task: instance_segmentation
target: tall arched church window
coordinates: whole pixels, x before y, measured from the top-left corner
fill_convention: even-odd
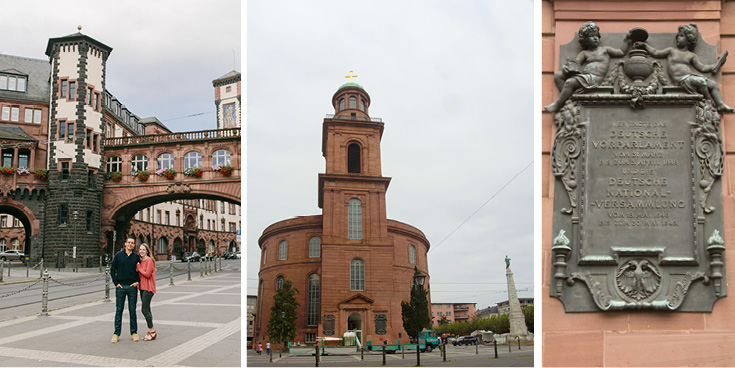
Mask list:
[[[362,214],[361,201],[356,198],[351,198],[348,203],[348,239],[362,239]]]
[[[350,291],[365,291],[365,286],[364,263],[361,259],[355,259],[351,261],[350,270]]]
[[[339,108],[337,109],[341,110],[339,111],[344,110],[345,106],[345,103],[344,98],[341,98],[339,101]]]
[[[316,237],[312,237],[309,241],[309,258],[316,258],[320,257],[320,238]]]
[[[287,250],[288,246],[287,241],[284,240],[280,242],[279,247],[279,251],[278,260],[286,260],[287,258]]]
[[[276,280],[276,290],[278,290],[282,288],[285,280],[283,276],[278,276]]]
[[[307,326],[317,326],[319,321],[319,300],[320,294],[319,276],[316,274],[311,274],[308,279],[307,304]]]
[[[360,145],[356,143],[352,143],[348,145],[348,173],[361,173],[361,156],[360,158],[361,150]]]
[[[415,246],[411,244],[410,246],[409,244],[409,262],[412,264],[416,264],[416,250]]]

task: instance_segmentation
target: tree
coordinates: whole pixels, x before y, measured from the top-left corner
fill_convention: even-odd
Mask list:
[[[267,327],[268,335],[271,341],[277,342],[281,343],[281,334],[283,331],[283,341],[290,341],[294,339],[296,335],[296,322],[297,314],[296,310],[300,304],[296,300],[295,295],[299,291],[292,287],[292,282],[289,280],[285,280],[282,287],[278,289],[274,296],[274,304],[271,309],[270,318]],[[285,319],[280,315],[285,311]]]
[[[422,288],[415,285],[413,285],[411,289],[411,296],[409,304],[404,301],[401,302],[402,316],[402,320],[404,329],[411,338],[418,337],[418,335],[423,329],[431,327],[431,318],[427,296],[428,292]],[[415,268],[415,273],[419,273],[418,268]]]
[[[444,315],[442,315],[438,322],[439,325],[445,325],[449,323],[449,322],[446,316]]]
[[[525,307],[524,311],[525,321],[529,332],[533,333],[534,329],[534,304],[530,304]]]

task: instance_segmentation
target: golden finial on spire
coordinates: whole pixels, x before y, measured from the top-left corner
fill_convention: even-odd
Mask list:
[[[350,78],[350,83],[352,83],[352,79],[353,77],[357,77],[357,75],[354,75],[352,70],[351,69],[349,74],[344,77],[346,78]]]
[[[82,26],[80,25],[77,26],[79,32],[81,32],[82,28]]]

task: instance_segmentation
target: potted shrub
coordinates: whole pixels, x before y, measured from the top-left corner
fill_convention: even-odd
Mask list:
[[[43,181],[47,181],[48,179],[48,169],[38,168],[33,171],[33,175],[38,179]]]
[[[0,167],[0,174],[7,175],[12,175],[16,173],[16,169],[14,167],[8,166],[2,166],[4,167]]]
[[[150,175],[150,173],[146,170],[142,170],[144,171],[137,171],[135,177],[140,181],[147,181]]]
[[[114,171],[116,172],[106,172],[105,175],[105,179],[107,180],[111,180],[115,182],[120,182],[122,179],[122,173],[118,171]]]
[[[169,180],[173,180],[174,179],[176,175],[176,171],[173,169],[169,168],[167,169],[160,169],[155,172],[157,176],[162,176]]]
[[[195,167],[197,168],[190,168],[185,170],[184,173],[185,175],[190,176],[196,177],[198,178],[202,176],[203,175],[203,171],[202,168]]]

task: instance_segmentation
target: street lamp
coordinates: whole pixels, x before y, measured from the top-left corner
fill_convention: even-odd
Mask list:
[[[419,289],[423,290],[423,286],[427,275],[422,274],[416,266],[413,281],[414,285]],[[417,347],[416,351],[417,355],[417,362],[416,366],[420,366],[420,331],[417,331],[416,341],[417,343]]]
[[[279,357],[280,359],[282,355],[283,343],[283,335],[285,327],[285,315],[286,315],[285,311],[281,311],[282,323],[281,337],[280,340],[281,340],[279,353]]]

